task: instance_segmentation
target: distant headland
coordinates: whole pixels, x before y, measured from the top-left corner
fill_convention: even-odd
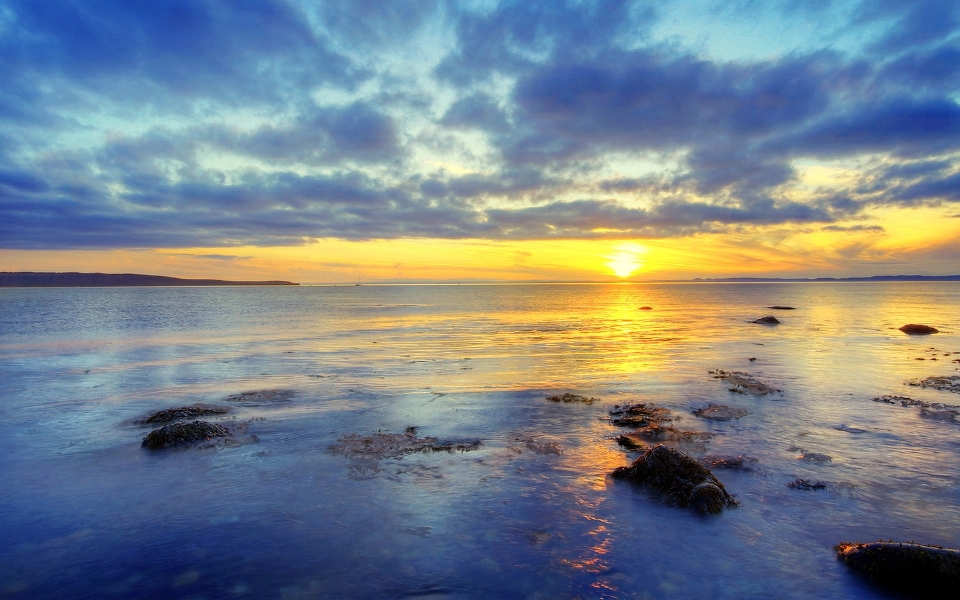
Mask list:
[[[701,282],[834,282],[902,282],[929,281],[960,281],[960,275],[931,276],[923,275],[879,275],[881,276],[836,278],[774,278],[752,277],[714,278],[696,278],[690,281]]]
[[[210,279],[188,279],[153,275],[135,274],[120,274],[61,272],[0,272],[0,287],[125,287],[150,286],[295,286],[300,284],[287,281],[234,281]]]

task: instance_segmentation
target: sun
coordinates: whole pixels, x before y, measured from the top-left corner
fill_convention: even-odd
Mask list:
[[[646,248],[637,244],[629,243],[617,245],[613,254],[607,256],[608,260],[606,266],[610,268],[616,276],[623,278],[628,277],[638,270],[643,266],[643,262],[639,259],[639,255],[646,252]]]

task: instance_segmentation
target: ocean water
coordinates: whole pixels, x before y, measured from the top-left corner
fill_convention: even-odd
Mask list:
[[[837,561],[832,546],[842,541],[901,540],[960,547],[960,422],[913,408],[876,402],[872,398],[891,393],[929,402],[960,404],[960,394],[905,385],[910,379],[960,374],[960,283],[702,284],[43,289],[0,289],[0,598],[885,598]],[[619,447],[607,413],[615,404],[653,402],[672,411],[677,428],[714,434],[707,442],[677,446],[691,455],[745,455],[757,459],[751,471],[714,471],[741,505],[710,517],[665,504],[645,490],[606,475],[639,455]],[[153,452],[139,446],[150,429],[134,422],[155,411],[199,402],[231,406],[230,414],[206,419],[240,430],[236,443]],[[483,441],[476,451],[418,453],[396,458],[360,460],[330,451],[344,436],[402,432],[413,425],[421,437]],[[766,396],[734,393],[708,370],[740,370],[784,391]],[[709,403],[742,408],[750,414],[727,422],[706,421],[690,412]],[[935,325],[941,334],[909,337],[896,329],[907,322]],[[567,392],[598,398],[593,404],[556,404],[545,397]],[[252,402],[228,400],[235,393],[282,389],[286,393]],[[798,477],[830,482],[825,490],[796,490],[786,485]],[[769,313],[783,320],[777,327],[749,323]],[[794,311],[770,311],[773,304],[795,306]]]

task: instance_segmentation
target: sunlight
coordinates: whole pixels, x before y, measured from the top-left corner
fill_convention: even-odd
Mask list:
[[[606,264],[613,272],[617,276],[623,278],[628,277],[641,268],[643,264],[639,259],[639,254],[646,253],[646,248],[637,244],[631,243],[624,243],[616,246],[616,253],[605,257],[609,259]]]

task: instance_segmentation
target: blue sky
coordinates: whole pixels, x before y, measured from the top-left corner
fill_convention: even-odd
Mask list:
[[[95,2],[0,1],[0,249],[19,252],[87,250],[296,247],[322,240],[472,240],[522,242],[577,240],[700,240],[707,245],[726,235],[773,247],[770,238],[804,231],[856,240],[854,247],[810,237],[809,244],[826,244],[852,274],[871,271],[862,265],[895,263],[895,248],[939,272],[957,272],[960,201],[960,3],[943,0],[586,2],[219,1]],[[918,249],[897,230],[898,221],[936,221],[941,241]]]

